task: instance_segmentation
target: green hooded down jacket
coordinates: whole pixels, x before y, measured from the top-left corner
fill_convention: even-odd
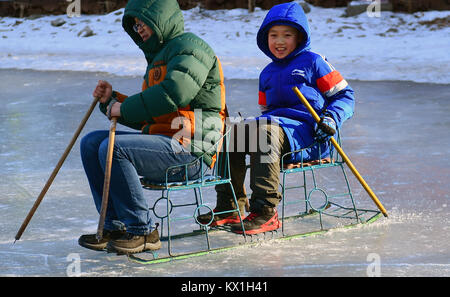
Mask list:
[[[192,33],[185,33],[183,15],[176,0],[130,0],[126,6],[122,22],[123,28],[144,53],[148,64],[142,88],[142,92],[128,97],[115,91],[112,95],[122,102],[120,110],[121,114],[119,122],[130,127],[141,130],[147,134],[161,134],[175,138],[193,153],[198,156],[206,152],[204,162],[211,167],[215,160],[214,151],[210,149],[222,135],[225,117],[225,90],[222,71],[219,61],[210,46],[204,41]],[[154,33],[145,43],[133,29],[136,17],[151,28]],[[106,104],[102,104],[101,110],[106,111]]]

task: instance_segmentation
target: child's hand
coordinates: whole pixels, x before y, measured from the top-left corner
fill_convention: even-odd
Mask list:
[[[316,141],[320,142],[324,142],[329,140],[336,132],[336,123],[332,117],[328,116],[323,116],[325,117],[322,117],[319,123],[315,125],[315,137]]]
[[[99,80],[99,81],[95,89],[94,88],[93,96],[97,98],[97,97],[101,99],[98,100],[102,103],[106,103],[109,98],[111,97],[112,93],[112,85],[105,81]]]

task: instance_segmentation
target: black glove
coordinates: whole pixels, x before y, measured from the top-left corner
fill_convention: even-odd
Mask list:
[[[336,132],[336,123],[332,117],[328,114],[324,114],[326,115],[322,116],[320,122],[315,124],[315,138],[317,142],[325,142],[329,140]]]

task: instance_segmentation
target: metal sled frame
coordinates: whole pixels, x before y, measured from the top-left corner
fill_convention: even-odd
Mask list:
[[[164,183],[154,183],[144,178],[140,179],[144,189],[155,191],[161,191],[161,197],[154,202],[153,207],[150,208],[161,223],[161,240],[168,240],[168,253],[170,257],[176,256],[172,251],[172,239],[174,236],[171,231],[172,222],[190,219],[194,219],[199,226],[199,230],[204,230],[205,237],[207,245],[207,249],[203,252],[211,250],[209,235],[209,226],[213,220],[205,224],[200,223],[196,218],[200,213],[200,209],[205,208],[217,215],[218,214],[237,212],[239,215],[241,225],[244,230],[244,228],[235,193],[231,183],[228,148],[228,138],[232,129],[228,127],[222,136],[209,150],[192,162],[185,164],[178,165],[167,168]],[[236,207],[236,209],[218,212],[214,212],[212,208],[204,203],[202,192],[203,188],[215,186],[219,184],[229,184]],[[183,190],[193,190],[195,200],[192,202],[177,204],[173,203],[169,196],[172,191],[180,191]],[[187,206],[196,206],[195,210],[192,216],[188,216],[172,218],[171,216],[173,209]],[[205,155],[211,151],[215,151],[215,162],[212,168],[207,167],[204,162]],[[189,179],[189,168],[200,165],[200,177],[193,179]],[[184,176],[183,180],[174,182],[170,181],[170,176],[179,171],[184,172]],[[157,212],[157,204],[162,200],[166,200],[166,211],[164,215]],[[164,237],[164,220],[166,223],[167,235]],[[246,239],[245,232],[242,236]]]
[[[191,252],[170,256],[160,257],[157,251],[151,251],[143,253],[151,256],[150,258],[142,256],[142,254],[131,254],[127,255],[129,261],[140,264],[146,265],[162,263],[193,258],[210,254],[225,252],[244,247],[254,246],[260,243],[259,239],[247,241],[243,244],[239,244],[210,249],[206,251],[201,251]],[[375,213],[371,215],[371,217],[361,222],[337,227],[302,233],[289,235],[285,235],[276,238],[273,236],[274,232],[270,232],[272,237],[268,240],[276,241],[281,240],[289,240],[299,238],[304,238],[314,236],[322,235],[332,230],[353,228],[362,224],[370,224],[382,217],[381,212],[375,211]],[[308,214],[289,217],[284,218],[284,222],[301,217],[312,216],[317,215],[313,211]],[[187,233],[176,235],[177,238],[181,238],[201,235],[198,231],[196,232]],[[209,231],[211,232],[219,231],[225,229],[218,227]],[[267,240],[265,235],[264,233],[264,240]],[[227,232],[226,230],[221,232]]]
[[[372,223],[382,216],[379,210],[358,209],[355,202],[347,175],[344,169],[344,163],[337,153],[330,147],[330,156],[325,159],[294,164],[286,164],[285,160],[293,153],[300,152],[308,148],[284,154],[281,159],[281,180],[280,185],[283,198],[281,205],[281,217],[282,225],[281,232],[268,232],[272,239],[279,240],[307,237],[322,234],[334,229],[343,228],[349,228],[362,224]],[[188,167],[197,162],[202,161],[202,157],[191,163],[168,168],[166,172],[166,182],[161,184],[148,183],[145,178],[141,180],[144,188],[152,191],[158,190],[162,192],[161,198],[157,199],[151,209],[161,223],[161,241],[167,241],[168,256],[159,257],[157,252],[145,252],[146,256],[151,254],[151,258],[147,259],[138,254],[128,254],[128,260],[141,264],[153,264],[196,257],[212,253],[222,252],[245,246],[253,245],[259,241],[259,236],[266,238],[266,234],[247,235],[229,234],[236,239],[244,237],[244,242],[216,248],[212,248],[210,244],[210,232],[231,232],[229,226],[209,227],[213,220],[206,224],[201,224],[196,218],[201,208],[206,208],[210,211],[214,211],[207,205],[203,203],[202,188],[226,183],[230,185],[237,208],[232,210],[214,213],[219,214],[233,212],[240,212],[231,182],[228,152],[227,147],[227,139],[231,130],[229,128],[224,135],[214,146],[218,152],[221,146],[223,149],[212,169],[204,168],[203,161],[201,166],[201,177],[194,180],[186,179],[180,182],[169,182],[168,177],[171,170],[185,170],[185,176],[188,177]],[[317,175],[318,171],[337,166],[341,170],[347,191],[343,193],[329,195],[326,190],[318,186]],[[172,253],[172,240],[193,237],[199,237],[205,235],[207,248],[203,250],[176,254]],[[318,226],[312,231],[300,231],[296,229],[292,232],[286,232],[285,226],[296,220],[315,219],[318,217]],[[172,235],[171,224],[182,220],[194,220],[199,225],[199,229],[191,232]],[[194,201],[182,204],[174,204],[170,198],[170,191],[189,190],[194,190]],[[187,206],[195,207],[194,215],[172,218],[171,213],[176,208]],[[325,227],[323,223],[323,216],[328,216],[340,220],[348,222],[335,227]],[[289,216],[285,213],[288,205],[303,204],[304,210]],[[287,175],[300,174],[302,181],[292,186],[287,185]],[[324,198],[324,204],[315,207],[311,196],[316,193],[320,193]],[[292,199],[287,197],[289,190],[300,193],[294,189],[301,189],[302,199]],[[157,212],[157,204],[164,199],[166,203],[166,213],[162,215]],[[349,205],[343,205],[334,200],[348,200]],[[308,188],[307,173],[312,181],[312,189]],[[166,223],[167,235],[164,237],[164,220]],[[340,143],[340,134],[338,130],[337,138]],[[241,218],[242,229],[244,229],[243,223]],[[258,240],[254,241],[255,236]]]
[[[285,161],[292,153],[301,153],[306,150],[314,146],[318,146],[318,156],[322,156],[321,148],[318,143],[314,143],[309,147],[287,153],[282,156],[281,165],[281,172],[282,176],[280,184],[283,198],[281,203],[282,213],[282,231],[285,235],[284,225],[285,213],[286,206],[291,204],[304,203],[304,210],[303,215],[313,212],[319,215],[320,230],[324,229],[323,223],[322,219],[324,215],[338,218],[354,220],[355,223],[363,223],[362,214],[372,213],[376,215],[380,213],[378,210],[358,209],[352,192],[347,174],[344,167],[345,163],[340,155],[335,151],[333,146],[329,143],[330,152],[329,157],[312,161],[306,161],[302,159],[298,164],[286,164]],[[317,179],[317,175],[318,171],[334,167],[338,167],[342,173],[343,181],[344,179],[346,191],[331,195],[323,188],[319,187]],[[302,189],[303,199],[296,198],[293,202],[288,200],[288,190],[293,190],[296,189]],[[286,186],[287,177],[291,174],[297,174],[301,176],[300,181],[295,186]],[[312,202],[314,193],[323,196],[323,203],[316,207]],[[336,139],[341,147],[341,136],[338,128]],[[309,172],[312,183],[312,187],[308,188],[307,176]],[[347,200],[348,205],[343,206],[341,202],[335,202],[339,199],[343,201]]]

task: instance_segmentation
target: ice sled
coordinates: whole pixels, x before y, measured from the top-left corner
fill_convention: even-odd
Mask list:
[[[166,172],[166,183],[152,183],[144,178],[140,179],[144,189],[161,193],[160,197],[153,200],[152,213],[159,221],[162,248],[158,251],[127,255],[129,260],[142,264],[153,264],[195,257],[253,245],[266,240],[281,240],[319,235],[334,229],[355,227],[361,224],[372,223],[382,216],[380,210],[370,208],[371,204],[365,203],[359,206],[352,191],[353,181],[346,172],[345,163],[333,148],[325,159],[295,163],[285,163],[285,157],[293,152],[283,155],[281,166],[280,188],[283,198],[278,208],[282,227],[275,231],[252,235],[232,233],[229,226],[209,227],[210,223],[202,224],[195,219],[199,214],[212,211],[216,200],[214,186],[218,184],[229,184],[233,193],[235,205],[238,205],[231,183],[228,150],[228,140],[230,133],[229,127],[221,139],[211,148],[217,151],[217,159],[213,168],[201,165],[201,176],[193,180],[188,179],[188,168],[195,162],[202,162],[202,157],[191,163],[168,168]],[[184,180],[175,182],[169,182],[169,177],[172,170],[182,170],[186,172]],[[335,138],[341,144],[340,130]],[[227,212],[240,212],[238,207]]]

